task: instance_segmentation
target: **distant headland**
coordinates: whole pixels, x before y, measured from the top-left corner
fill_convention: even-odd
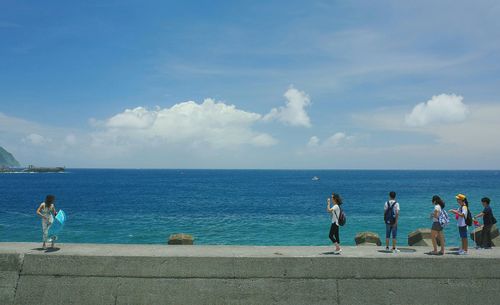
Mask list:
[[[17,161],[13,155],[2,147],[0,145],[0,168],[4,167],[11,168],[17,168],[21,167],[20,163]]]
[[[48,172],[64,172],[65,168],[63,167],[38,167],[30,165],[26,168],[22,168],[20,164],[11,153],[6,150],[0,146],[0,173],[23,172],[33,173]]]

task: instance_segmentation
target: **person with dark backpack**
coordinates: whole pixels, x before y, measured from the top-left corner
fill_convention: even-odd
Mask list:
[[[336,248],[334,252],[335,254],[339,254],[343,251],[340,246],[339,227],[345,224],[345,216],[340,206],[343,202],[339,194],[332,193],[332,197],[327,199],[327,210],[332,216],[332,221],[329,234],[330,239]],[[330,206],[333,202],[333,207]]]
[[[481,233],[481,247],[485,249],[491,249],[492,245],[491,236],[491,227],[496,224],[496,220],[493,214],[492,210],[490,206],[490,200],[487,196],[481,199],[482,206],[483,204],[484,210],[479,214],[475,218],[483,217],[483,227]]]
[[[386,225],[386,250],[389,251],[389,241],[392,232],[392,253],[398,253],[399,251],[396,246],[397,242],[397,228],[399,216],[400,208],[399,204],[396,200],[396,194],[393,190],[389,194],[389,200],[385,203],[384,208],[384,221]]]
[[[461,239],[461,247],[458,252],[459,255],[468,255],[468,237],[467,226],[472,226],[472,218],[469,211],[468,206],[468,202],[466,196],[462,194],[458,194],[456,197],[459,208],[458,210],[453,209],[448,212],[455,214],[457,219],[457,224],[459,232],[459,235]]]

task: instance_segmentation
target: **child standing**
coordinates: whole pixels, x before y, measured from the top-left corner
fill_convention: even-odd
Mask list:
[[[48,232],[54,220],[54,216],[56,215],[56,211],[54,203],[55,201],[55,195],[47,195],[45,201],[41,203],[36,212],[38,216],[42,217],[42,231],[43,243],[42,248],[46,250],[46,245],[47,241],[51,242],[51,246],[53,249],[55,241],[54,238],[48,239]]]
[[[459,255],[467,255],[468,251],[468,237],[466,220],[469,212],[468,209],[468,202],[466,196],[462,194],[458,194],[456,197],[459,208],[458,210],[453,209],[448,212],[452,213],[457,215],[457,224],[461,241],[462,246],[458,252]]]
[[[490,249],[492,247],[491,236],[491,227],[496,223],[496,219],[494,218],[492,210],[490,206],[490,200],[487,196],[481,199],[482,206],[483,204],[484,210],[480,214],[476,215],[476,218],[483,217],[483,228],[481,234],[481,243],[482,248],[486,249]]]

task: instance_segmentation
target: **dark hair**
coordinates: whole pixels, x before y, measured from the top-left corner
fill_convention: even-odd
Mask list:
[[[45,206],[48,208],[50,208],[52,205],[55,199],[55,196],[53,195],[47,195],[45,200],[44,203],[45,201]]]
[[[337,202],[338,205],[344,204],[343,203],[342,199],[340,195],[336,193],[332,193],[332,195],[333,199]]]
[[[391,199],[395,199],[396,197],[396,193],[393,191],[392,190],[389,194],[389,196]]]
[[[445,203],[438,195],[434,195],[432,198],[432,202],[435,204],[439,204],[442,209],[445,207]]]
[[[464,198],[463,202],[464,202],[465,205],[468,209],[469,205],[467,198]]]
[[[487,204],[488,206],[490,203],[490,199],[487,197],[483,197],[481,200],[481,202],[483,202]]]

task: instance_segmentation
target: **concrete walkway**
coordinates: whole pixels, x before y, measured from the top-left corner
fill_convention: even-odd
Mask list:
[[[426,247],[400,247],[401,252],[396,254],[386,252],[385,247],[367,246],[358,247],[352,246],[343,247],[342,255],[333,255],[334,247],[326,246],[211,246],[198,245],[192,246],[167,245],[111,244],[56,244],[55,249],[41,250],[41,243],[0,243],[0,253],[6,253],[52,255],[101,256],[183,257],[322,257],[326,256],[372,258],[393,258],[398,257],[440,259],[448,257],[457,257],[457,248],[447,248],[446,256],[434,256],[425,254],[433,249]],[[476,258],[493,258],[500,259],[500,248],[484,249],[478,249],[471,248],[468,255],[459,257]]]

